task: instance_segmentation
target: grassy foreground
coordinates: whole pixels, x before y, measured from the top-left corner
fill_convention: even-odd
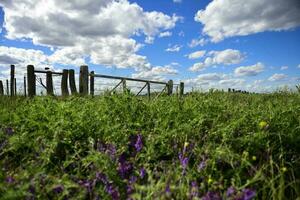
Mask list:
[[[49,97],[37,97],[31,100],[22,98],[13,100],[7,97],[0,97],[0,199],[203,199],[207,200],[212,199],[300,199],[300,95],[292,94],[235,94],[214,92],[212,93],[196,93],[185,97],[183,101],[175,97],[161,97],[153,102],[128,95],[117,95],[92,98],[69,97],[63,100]]]

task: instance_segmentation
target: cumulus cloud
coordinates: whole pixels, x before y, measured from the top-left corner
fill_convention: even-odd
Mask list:
[[[172,46],[166,49],[165,51],[170,52],[179,52],[182,47],[183,46],[177,45],[173,45],[175,46]]]
[[[202,38],[200,39],[192,39],[192,41],[187,45],[191,48],[193,48],[197,46],[204,46],[208,41],[206,39]]]
[[[5,19],[4,27],[7,33],[6,37],[10,39],[29,39],[36,45],[41,45],[55,48],[58,52],[51,59],[58,60],[70,61],[65,64],[76,64],[81,63],[89,56],[92,63],[110,66],[122,67],[132,67],[149,68],[150,64],[145,56],[137,55],[140,45],[130,37],[144,35],[150,44],[161,32],[165,32],[175,27],[177,21],[182,19],[175,15],[170,16],[157,11],[147,12],[136,3],[131,3],[126,0],[109,0],[95,1],[91,0],[75,1],[70,2],[66,1],[52,0],[47,1],[31,0],[17,0],[15,1],[1,1],[0,4],[4,9],[5,15]],[[76,53],[77,60],[73,61]],[[75,52],[74,54],[69,52]]]
[[[173,63],[172,64],[161,67],[163,66],[160,66],[154,67],[147,71],[143,71],[138,73],[134,73],[132,76],[134,78],[139,78],[151,80],[157,80],[164,81],[166,75],[174,75],[178,74],[178,70],[177,70],[172,67],[178,64]]]
[[[225,49],[227,50],[219,51],[210,51],[208,54],[209,56],[205,58],[206,59],[202,62],[194,64],[189,70],[192,71],[199,71],[211,66],[216,65],[229,65],[238,64],[242,61],[244,60],[244,56],[240,51],[231,49]]]
[[[167,32],[163,32],[159,34],[160,39],[161,38],[164,37],[168,37],[172,36],[172,32],[168,31]]]
[[[194,17],[195,21],[200,22],[204,25],[203,33],[211,37],[213,42],[218,42],[229,37],[247,35],[267,31],[277,31],[288,30],[300,26],[300,0],[253,0],[249,1],[233,0],[212,0],[204,10],[199,10]]]
[[[235,69],[234,74],[237,76],[241,76],[239,77],[246,76],[255,76],[262,72],[264,69],[264,65],[260,62],[256,64],[251,66],[242,66]]]
[[[173,0],[174,3],[181,3],[183,1],[181,0]]]
[[[298,66],[299,70],[300,68],[300,63]]]
[[[273,74],[271,77],[270,76],[268,80],[271,81],[280,81],[285,80],[288,76],[284,74],[278,74],[277,73]]]
[[[229,87],[240,87],[244,86],[245,80],[243,79],[235,78],[228,74],[218,73],[207,73],[205,74],[201,74],[196,77],[197,78],[189,79],[185,80],[185,83],[188,88],[191,87],[195,87],[199,86],[203,89],[215,88],[222,89],[226,89]]]
[[[201,51],[197,51],[190,54],[188,56],[189,59],[195,59],[200,58],[204,56],[206,52],[207,51],[203,50]]]
[[[283,66],[279,69],[282,70],[287,70],[288,68],[288,66]]]

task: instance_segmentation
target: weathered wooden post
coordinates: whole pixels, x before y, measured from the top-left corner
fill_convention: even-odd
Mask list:
[[[6,80],[6,92],[8,97],[10,95],[9,88],[9,82],[10,81]]]
[[[80,71],[79,84],[79,93],[82,95],[87,95],[88,93],[88,80],[89,82],[88,78],[89,74],[88,66],[84,65],[80,67]]]
[[[28,92],[28,96],[31,97],[35,96],[36,94],[36,78],[34,70],[34,66],[32,65],[28,65],[27,68],[27,80]]]
[[[47,95],[54,95],[53,80],[52,76],[52,72],[51,71],[47,71],[46,76],[46,81]]]
[[[151,90],[150,86],[150,82],[148,80],[147,85],[147,93],[149,101],[151,98],[151,93],[150,88]]]
[[[183,97],[184,93],[184,82],[180,82],[179,89],[179,96],[182,97]]]
[[[173,81],[171,80],[169,80],[167,86],[167,93],[168,95],[172,95],[173,91]]]
[[[123,79],[122,82],[123,93],[126,93],[127,89],[126,88],[126,79]]]
[[[69,83],[72,96],[73,95],[77,94],[77,91],[75,81],[75,73],[73,69],[70,69],[69,72]]]
[[[24,95],[26,98],[27,94],[26,81],[26,76],[24,76]]]
[[[0,79],[0,94],[1,96],[4,95],[4,90],[2,81]]]
[[[228,88],[228,92],[230,93],[231,92],[231,88]]]
[[[11,96],[14,96],[15,94],[15,85],[14,87],[15,83],[15,66],[13,65],[11,65],[11,71],[10,76],[11,74],[10,79],[10,86]]]
[[[68,86],[68,70],[64,69],[62,73],[61,88],[62,97],[63,96],[67,96],[69,95]]]
[[[90,95],[94,96],[94,73],[95,75],[94,71],[91,71],[90,76]]]
[[[17,93],[17,85],[16,78],[14,78],[14,89],[15,93],[14,93],[16,97]]]

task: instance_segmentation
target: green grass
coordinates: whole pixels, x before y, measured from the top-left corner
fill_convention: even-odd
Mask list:
[[[209,93],[194,93],[181,100],[176,97],[161,97],[154,101],[149,101],[145,98],[139,98],[129,95],[116,95],[91,98],[71,97],[64,99],[45,97],[37,97],[33,99],[0,97],[0,199],[23,199],[28,198],[47,199],[111,199],[108,186],[118,191],[120,199],[125,199],[130,196],[134,199],[187,199],[192,198],[197,199],[213,193],[225,199],[239,199],[246,193],[245,188],[256,192],[255,199],[300,199],[300,95],[287,93],[261,94],[237,94],[217,92]],[[133,170],[127,173],[131,177],[138,177],[135,181],[120,176],[118,170],[121,161],[117,158],[122,154],[135,152],[136,155],[127,156],[126,162],[133,165]],[[132,146],[128,145],[130,136],[141,134],[143,145],[141,152],[136,152]],[[98,149],[100,143],[113,144],[116,148],[116,154],[112,157],[109,150]],[[188,160],[186,169],[181,165],[179,157],[180,152]],[[234,187],[235,194],[230,197],[225,196],[229,187]],[[95,176],[103,174],[109,179],[109,183],[105,183]],[[139,174],[141,168],[146,169],[146,176],[142,178]],[[131,193],[126,192],[126,185],[131,185],[132,189]]]

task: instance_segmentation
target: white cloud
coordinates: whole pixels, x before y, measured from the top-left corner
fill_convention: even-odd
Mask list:
[[[300,63],[298,66],[299,70],[300,68]]]
[[[161,38],[164,37],[168,37],[172,36],[172,32],[168,31],[167,32],[163,32],[159,34],[160,39]]]
[[[202,63],[196,63],[191,67],[189,69],[190,71],[195,72],[201,71],[205,69],[207,67]]]
[[[197,51],[190,54],[188,56],[189,59],[195,59],[200,58],[204,56],[206,52],[207,51],[203,50],[201,51]]]
[[[277,73],[273,74],[271,77],[270,76],[268,80],[271,81],[280,81],[285,80],[288,76],[284,74],[278,74]]]
[[[141,72],[132,74],[132,77],[135,78],[149,79],[154,80],[158,80],[162,81],[165,80],[165,76],[168,75],[174,75],[178,74],[178,71],[172,67],[175,65],[173,64],[169,65],[167,65],[163,67],[159,66],[151,68],[151,69],[146,71],[146,70]]]
[[[150,12],[144,11],[137,3],[131,3],[126,0],[106,0],[96,1],[92,0],[74,1],[70,2],[66,1],[52,0],[47,1],[31,0],[17,0],[15,1],[1,1],[0,4],[3,8],[5,21],[4,26],[7,32],[6,37],[10,39],[26,39],[31,40],[36,45],[40,45],[53,47],[59,51],[52,58],[56,60],[70,61],[64,64],[75,64],[80,63],[89,56],[93,64],[120,67],[137,67],[137,61],[140,68],[149,68],[150,64],[145,56],[138,55],[137,52],[141,45],[130,37],[144,35],[147,42],[151,43],[161,32],[165,32],[175,27],[177,21],[183,19],[175,15],[171,16],[155,11]],[[74,62],[74,54],[69,52],[76,52],[77,60]]]
[[[174,3],[181,3],[183,1],[181,0],[173,0]]]
[[[288,68],[288,66],[283,66],[279,69],[282,70],[287,70]]]
[[[237,76],[255,76],[262,72],[264,69],[264,65],[260,62],[256,64],[251,66],[242,66],[235,69],[234,74]]]
[[[182,47],[183,46],[177,45],[173,45],[175,46],[172,46],[166,49],[165,51],[170,52],[179,52]]]
[[[300,0],[253,0],[249,1],[233,0],[212,0],[204,10],[199,10],[195,16],[195,21],[200,22],[204,25],[203,33],[211,37],[213,42],[217,42],[229,37],[247,35],[267,31],[275,31],[288,30],[300,26]]]
[[[208,41],[206,39],[202,38],[200,39],[192,39],[192,41],[187,45],[191,48],[193,48],[197,46],[204,46]]]
[[[240,51],[231,49],[225,49],[227,50],[219,51],[211,51],[208,53],[209,57],[206,57],[204,61],[199,63],[194,64],[190,69],[192,71],[197,71],[202,70],[207,67],[209,67],[215,65],[229,65],[238,64],[242,61],[244,60],[244,56]]]
[[[183,37],[185,36],[185,33],[182,31],[181,30],[178,34],[178,36]]]

